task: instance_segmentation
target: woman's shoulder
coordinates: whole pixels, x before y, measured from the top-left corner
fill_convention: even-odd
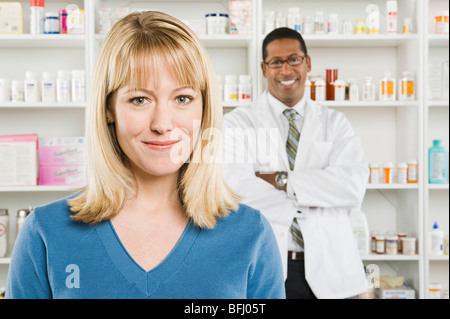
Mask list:
[[[226,216],[220,219],[217,226],[222,227],[228,228],[228,231],[231,231],[240,233],[244,232],[246,234],[250,236],[255,235],[261,235],[268,232],[272,231],[271,227],[268,221],[259,210],[255,209],[251,207],[241,203],[237,209]]]

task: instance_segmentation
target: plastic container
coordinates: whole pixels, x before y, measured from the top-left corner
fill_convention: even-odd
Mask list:
[[[380,25],[380,13],[379,6],[375,4],[370,4],[366,6],[366,10],[365,10],[367,14],[366,21],[366,25],[369,34],[377,34],[379,33]]]
[[[430,232],[431,240],[431,244],[430,253],[435,256],[439,255],[443,255],[443,251],[444,233],[442,230],[440,230],[437,222],[435,222],[432,231]]]
[[[394,235],[391,235],[386,237],[385,248],[387,256],[388,255],[397,255],[398,249],[398,236]]]
[[[30,213],[30,210],[26,209],[20,209],[17,211],[16,226],[16,237],[19,232],[26,218]]]
[[[406,71],[402,73],[402,77],[399,82],[399,100],[406,100],[410,101],[415,100],[415,83],[414,79],[409,72]]]
[[[225,76],[224,95],[224,101],[230,102],[231,101],[238,101],[238,86],[236,82],[237,78],[235,75],[227,75]]]
[[[380,79],[379,84],[379,100],[382,101],[394,101],[396,96],[396,90],[395,79],[392,77],[390,72],[385,72],[383,77]]]
[[[45,102],[55,102],[56,100],[56,80],[51,76],[53,75],[49,72],[43,72],[43,79],[41,82],[42,101]]]
[[[325,34],[325,29],[324,12],[322,11],[317,11],[315,12],[314,27],[314,34],[318,35]]]
[[[368,255],[371,249],[370,244],[370,238],[368,225],[367,218],[364,212],[359,209],[352,209],[350,212],[349,217],[355,239],[360,255]]]
[[[72,70],[72,79],[71,83],[72,97],[72,101],[75,102],[81,102],[85,101],[85,93],[86,89],[85,80],[85,71],[83,70]]]
[[[238,100],[241,101],[251,101],[252,97],[252,93],[251,76],[249,75],[239,75],[238,96]]]
[[[372,163],[369,165],[370,173],[370,181],[368,181],[372,184],[379,184],[381,180],[381,169],[379,163]]]
[[[36,102],[40,101],[39,87],[39,83],[36,72],[27,71],[25,74],[24,89],[24,98],[25,102]]]
[[[308,78],[306,81],[305,79],[305,84],[304,97],[307,99],[311,99],[311,82]]]
[[[44,32],[44,24],[45,20],[44,9],[45,1],[43,0],[30,0],[30,34],[43,34]]]
[[[9,219],[8,210],[4,208],[0,208],[0,258],[6,257],[6,256],[8,252],[8,245]]]
[[[47,34],[59,34],[59,18],[57,13],[48,12],[46,13],[45,14],[44,29],[44,33]]]
[[[359,101],[360,97],[359,91],[359,87],[358,83],[354,80],[349,80],[350,84],[349,89],[349,100],[352,101]]]
[[[407,167],[407,182],[410,183],[418,183],[418,164],[416,160],[412,159],[407,162],[408,169]]]
[[[70,72],[68,71],[62,70],[58,70],[57,73],[56,88],[57,102],[69,102],[71,99],[70,90],[71,86],[70,79]]]
[[[289,9],[288,7],[287,22],[287,27],[299,32],[303,33],[302,26],[302,18],[300,13],[300,9],[297,7],[290,7]]]
[[[326,84],[324,80],[320,77],[321,78],[316,79],[315,84],[315,101],[325,101],[326,91]]]
[[[349,20],[344,20],[342,26],[342,34],[345,35],[349,35],[353,34],[353,26],[351,21]]]
[[[398,240],[398,253],[402,253],[403,249],[402,250],[402,245],[403,241],[402,243],[403,238],[406,238],[408,234],[401,232],[397,234]]]
[[[334,100],[337,101],[345,101],[345,97],[346,85],[345,81],[337,79],[334,83]]]
[[[411,34],[413,33],[413,29],[412,20],[411,18],[404,18],[403,27],[403,33],[406,34]]]
[[[0,102],[10,102],[11,98],[11,81],[8,79],[4,78],[0,78]]]
[[[429,150],[429,183],[434,184],[443,184],[447,183],[448,175],[448,152],[442,145],[440,140],[433,140],[433,146]]]
[[[442,285],[439,283],[434,282],[436,283],[431,283],[429,284],[428,295],[428,299],[441,299],[441,298]]]
[[[385,254],[385,237],[381,235],[378,235],[376,238],[376,254]]]
[[[362,87],[362,100],[365,101],[375,101],[375,84],[372,82],[373,78],[369,76],[365,78],[365,82]]]
[[[275,11],[265,11],[264,16],[264,34],[268,34],[269,33],[275,29]]]
[[[366,28],[364,19],[358,19],[356,20],[355,29],[355,34],[366,34]]]
[[[67,34],[68,29],[67,28],[67,10],[63,10],[65,9],[59,11],[59,30],[61,34]]]
[[[449,11],[440,11],[436,13],[434,17],[435,21],[435,34],[449,34]]]
[[[376,237],[380,234],[376,231],[372,231],[371,234],[371,251],[372,253],[376,253]]]
[[[402,244],[402,251],[403,255],[415,255],[416,253],[416,238],[412,237],[404,237],[406,238],[401,238]]]
[[[385,184],[389,184],[392,183],[393,179],[392,177],[393,175],[393,164],[389,162],[383,164],[383,180]]]
[[[334,94],[335,92],[334,83],[338,78],[338,69],[336,68],[329,68],[327,69],[326,70],[326,99],[329,100],[334,100]]]
[[[402,162],[401,162],[397,164],[397,183],[402,184],[407,184],[407,169],[408,167],[406,163]]]
[[[449,237],[448,235],[444,237],[444,246],[443,244],[444,255],[447,255],[448,257],[449,253]]]
[[[339,34],[339,22],[338,15],[336,14],[329,14],[328,19],[327,28],[328,34],[332,35],[336,35]]]
[[[222,34],[229,34],[229,19],[228,14],[222,13],[210,13],[205,15],[206,22],[206,26],[207,34],[215,34],[213,35]]]
[[[24,100],[24,82],[21,80],[12,80],[11,83],[11,102],[23,102]]]
[[[389,0],[386,2],[387,16],[387,31],[386,31],[388,34],[397,33],[397,26],[398,24],[397,19],[398,11],[397,13],[398,8],[398,4],[396,0]]]

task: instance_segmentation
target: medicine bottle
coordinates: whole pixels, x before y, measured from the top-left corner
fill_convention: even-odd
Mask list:
[[[386,2],[387,16],[387,33],[397,33],[397,9],[398,5],[396,0],[389,0]]]
[[[24,82],[21,80],[12,80],[11,83],[11,102],[23,102],[24,100]]]
[[[449,11],[440,11],[435,14],[435,34],[449,34]]]
[[[24,90],[24,96],[25,102],[36,102],[40,100],[39,90],[39,86],[37,76],[38,75],[34,72],[28,71],[25,73]]]
[[[344,101],[345,99],[345,87],[346,89],[345,81],[341,80],[337,79],[339,80],[334,81],[334,100],[337,101]]]
[[[303,33],[302,26],[302,18],[300,13],[300,9],[297,7],[290,7],[289,9],[288,7],[287,22],[287,27],[299,32]]]
[[[0,208],[0,258],[6,257],[8,250],[8,241],[9,219],[8,210],[4,208]]]
[[[70,75],[69,71],[63,70],[58,70],[57,73],[56,88],[57,102],[68,102],[71,100],[70,89],[71,86],[70,81]]]
[[[0,102],[10,102],[11,98],[11,81],[8,79],[4,78],[0,78]]]
[[[434,282],[429,284],[428,295],[428,299],[441,299],[442,284]]]
[[[362,91],[362,100],[365,101],[375,101],[375,85],[372,81],[372,76],[371,78],[370,76],[365,78],[365,83],[363,84]]]
[[[365,34],[366,32],[366,28],[364,19],[358,19],[356,20],[355,29],[355,34]]]
[[[56,13],[48,12],[45,14],[44,29],[44,33],[47,34],[59,34],[59,21],[58,14]]]
[[[407,164],[403,162],[401,162],[397,164],[397,183],[402,184],[406,184],[407,182]]]
[[[345,20],[343,21],[342,30],[342,34],[345,35],[349,35],[353,34],[353,26],[351,21],[349,20]]]
[[[228,102],[233,101],[237,101],[238,99],[238,86],[236,83],[237,76],[233,75],[227,75],[225,76],[224,95],[224,101]]]
[[[72,82],[71,80],[72,86],[71,85],[72,91],[72,101],[75,102],[84,102],[85,100],[85,71],[83,70],[72,70]]]
[[[413,33],[413,29],[412,20],[411,18],[404,18],[403,29],[403,33],[405,34],[409,34]]]
[[[407,162],[408,169],[407,170],[407,182],[410,183],[418,183],[418,164],[416,160],[412,159]]]
[[[335,100],[334,95],[335,87],[335,83],[334,83],[338,78],[338,69],[336,68],[327,68],[326,71],[326,99],[329,100]]]
[[[16,226],[16,237],[19,232],[27,216],[29,215],[30,211],[27,209],[21,209],[17,211]]]
[[[303,30],[303,34],[313,34],[314,32],[314,24],[312,20],[311,16],[305,16],[304,19]]]
[[[369,182],[372,184],[376,184],[380,183],[381,177],[381,172],[379,163],[371,163],[369,166],[370,171]]]
[[[400,85],[399,83],[400,88],[399,93],[399,100],[406,100],[410,101],[415,99],[415,84],[414,80],[410,74],[410,73],[406,71],[401,74],[403,75],[400,81]]]
[[[277,28],[286,27],[287,25],[286,17],[283,12],[279,11],[277,11],[275,17],[275,27]]]
[[[41,83],[42,101],[45,102],[55,102],[56,100],[56,82],[51,73],[49,72],[43,72],[43,79]]]
[[[104,34],[108,33],[111,28],[113,23],[112,24],[111,8],[100,8],[99,11],[99,32],[100,34]]]
[[[385,252],[385,237],[381,235],[380,235],[376,237],[376,253],[379,254],[384,254]]]
[[[379,100],[382,101],[394,101],[395,99],[395,79],[391,76],[390,72],[385,72],[384,76],[380,79],[379,84]]]
[[[317,11],[315,12],[314,27],[314,34],[318,35],[323,34],[325,34],[325,29],[324,12],[322,11]]]
[[[403,237],[405,238],[401,238],[402,242],[402,254],[405,255],[415,255],[416,253],[416,241],[417,239],[413,237]]]
[[[397,234],[398,240],[398,253],[402,253],[403,251],[402,245],[403,241],[404,240],[402,239],[407,237],[407,233],[401,232]]]
[[[252,90],[251,79],[250,75],[239,75],[238,97],[239,102],[240,101],[251,101],[252,95]]]
[[[30,0],[30,34],[43,34],[44,32],[44,23],[45,19],[44,10],[44,1],[46,0]]]
[[[392,172],[393,164],[389,162],[383,164],[383,176],[384,182],[385,184],[389,184],[392,183]]]
[[[372,231],[371,234],[371,249],[372,253],[376,253],[376,237],[380,234],[376,231]]]
[[[326,91],[326,84],[324,80],[320,77],[315,81],[315,101],[325,101]]]
[[[338,15],[336,14],[329,14],[328,19],[328,24],[327,22],[328,29],[328,34],[332,35],[336,35],[339,34],[339,24]]]
[[[349,100],[352,101],[359,101],[359,87],[358,83],[354,80],[350,80],[349,95]]]
[[[304,97],[307,99],[311,99],[311,82],[308,78],[308,80],[305,80],[305,84]]]
[[[386,254],[389,255],[397,255],[398,249],[398,236],[394,235],[390,235],[386,237],[385,246]]]
[[[265,21],[264,28],[264,34],[268,34],[269,33],[275,29],[275,11],[265,11],[265,16],[264,23]]]

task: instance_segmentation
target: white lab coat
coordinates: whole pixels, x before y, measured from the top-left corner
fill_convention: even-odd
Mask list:
[[[365,186],[369,176],[368,167],[359,138],[354,132],[345,116],[340,112],[330,109],[311,100],[306,101],[304,119],[294,170],[290,171],[285,148],[286,140],[279,133],[268,100],[268,93],[264,92],[261,97],[248,108],[238,108],[225,115],[223,124],[224,140],[224,161],[223,168],[224,176],[229,185],[244,196],[244,203],[261,211],[272,225],[280,250],[286,278],[287,274],[287,253],[290,228],[293,218],[297,217],[304,238],[305,248],[305,277],[317,298],[344,298],[356,295],[367,290],[366,280],[362,262],[357,249],[348,215],[348,209],[360,206],[365,193]],[[287,192],[278,190],[268,183],[255,176],[255,171],[267,172],[288,171]]]

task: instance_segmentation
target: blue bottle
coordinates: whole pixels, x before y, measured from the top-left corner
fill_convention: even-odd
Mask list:
[[[446,149],[441,145],[441,140],[433,140],[433,146],[429,150],[428,158],[429,160],[429,183],[436,184],[443,184],[447,183],[448,173],[448,153]]]

